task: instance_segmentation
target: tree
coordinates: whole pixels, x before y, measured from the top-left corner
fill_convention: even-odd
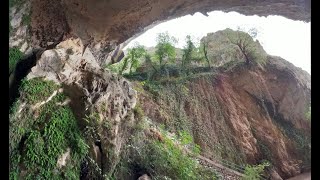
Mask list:
[[[129,61],[129,56],[126,56],[123,61],[120,62],[120,67],[119,74],[123,74],[123,73],[127,68]]]
[[[240,51],[244,57],[246,64],[248,65],[255,62],[260,64],[265,62],[266,58],[267,57],[257,51],[257,47],[255,42],[253,39],[257,34],[257,30],[255,29],[251,29],[247,32],[249,33],[243,32],[239,27],[237,31],[234,31],[228,28],[226,31],[226,35],[230,42],[238,47]]]
[[[156,57],[159,62],[159,66],[161,70],[162,69],[168,61],[173,61],[175,58],[175,49],[174,44],[178,42],[177,41],[174,37],[169,35],[168,32],[164,32],[166,33],[159,33],[157,36],[156,40],[157,42],[155,54]]]
[[[195,50],[195,46],[191,39],[191,37],[192,36],[188,35],[186,37],[186,45],[183,49],[182,51],[183,51],[182,61],[181,66],[182,66],[182,70],[186,70],[191,63],[192,59],[194,55],[193,55]]]
[[[210,62],[208,57],[208,53],[207,48],[208,50],[208,44],[209,44],[207,40],[205,39],[203,39],[202,43],[201,41],[200,49],[202,52],[204,56],[204,60],[205,59],[207,63],[209,68],[210,68]]]
[[[123,63],[120,69],[119,73],[122,74],[130,65],[129,70],[129,72],[131,75],[133,67],[135,70],[139,65],[139,61],[141,57],[143,57],[146,52],[146,51],[142,45],[136,44],[130,49],[128,49],[128,55],[124,58]]]

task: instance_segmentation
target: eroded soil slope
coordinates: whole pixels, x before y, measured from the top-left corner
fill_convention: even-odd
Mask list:
[[[192,133],[196,143],[200,145],[204,156],[209,157],[227,159],[238,164],[257,163],[265,159],[272,163],[282,178],[291,177],[299,173],[305,165],[310,165],[310,150],[311,146],[310,135],[310,122],[306,119],[305,114],[310,104],[310,75],[282,59],[278,57],[269,56],[267,64],[264,69],[257,67],[248,67],[242,64],[236,66],[226,71],[213,74],[205,74],[191,78],[181,83],[176,80],[167,81],[160,83],[137,83],[136,88],[139,93],[139,98],[146,116],[163,124],[172,131],[187,130]]]

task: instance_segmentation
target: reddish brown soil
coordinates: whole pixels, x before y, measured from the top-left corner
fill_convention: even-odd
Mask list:
[[[310,101],[310,94],[311,90],[303,83],[299,82],[299,78],[292,75],[295,70],[286,72],[280,69],[270,69],[268,65],[265,70],[255,68],[249,69],[245,67],[239,67],[230,72],[220,74],[216,76],[209,76],[197,78],[187,84],[188,92],[186,96],[181,95],[183,91],[179,93],[168,90],[162,91],[162,93],[155,96],[145,91],[140,91],[139,99],[146,115],[155,121],[166,124],[168,128],[172,128],[180,117],[185,117],[190,125],[196,143],[200,145],[202,150],[202,155],[209,158],[217,156],[234,161],[238,163],[257,163],[264,158],[270,160],[282,178],[287,178],[299,174],[301,170],[302,154],[298,150],[293,141],[284,134],[279,126],[275,121],[279,121],[278,116],[284,117],[284,121],[291,122],[295,127],[305,132],[306,136],[310,136],[310,122],[307,121],[304,114],[305,109]],[[269,153],[269,158],[262,150],[259,144],[263,144]],[[176,109],[180,104],[180,109]],[[180,116],[176,115],[180,112]]]

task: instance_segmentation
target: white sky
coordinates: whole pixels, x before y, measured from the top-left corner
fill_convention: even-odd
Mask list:
[[[265,50],[268,54],[282,57],[295,65],[295,66],[300,67],[305,70],[311,75],[311,36],[310,23],[306,23],[302,21],[295,21],[279,16],[270,16],[266,17],[252,16],[246,16],[235,12],[225,13],[221,11],[214,11],[209,13],[208,18],[200,13],[193,14],[193,16],[189,15],[168,21],[160,24],[154,27],[130,42],[125,48],[131,47],[136,42],[142,45],[149,47],[156,45],[156,37],[158,33],[168,31],[170,35],[174,36],[179,40],[175,47],[183,47],[186,35],[190,35],[197,41],[210,32],[214,32],[228,28],[236,30],[238,26],[245,29],[256,28],[258,31],[257,38]]]

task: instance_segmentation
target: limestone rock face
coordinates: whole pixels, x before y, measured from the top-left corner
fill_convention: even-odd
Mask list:
[[[243,32],[239,31],[234,31],[230,29],[226,29],[224,30],[218,31],[214,33],[208,33],[207,36],[206,36],[201,39],[201,44],[205,44],[207,52],[207,56],[213,66],[221,66],[231,61],[245,61],[245,58],[243,54],[235,43],[237,39],[237,38],[234,37],[242,36],[241,39],[246,42],[247,45],[248,43],[247,49],[254,49],[255,52],[261,56],[266,56],[267,54],[262,47],[259,42],[258,40],[254,41],[253,38],[243,35],[247,35]],[[231,39],[234,39],[234,42],[231,42]],[[229,36],[233,36],[233,38],[227,37]]]
[[[83,126],[84,132],[89,125],[95,131],[89,132],[88,139],[88,143],[92,152],[92,159],[95,159],[104,173],[111,172],[117,163],[120,152],[129,135],[130,128],[134,122],[134,116],[131,110],[135,107],[136,101],[136,91],[131,88],[130,82],[108,71],[103,69],[96,63],[94,57],[87,48],[82,57],[82,45],[80,39],[69,39],[59,44],[55,49],[44,51],[36,66],[34,66],[26,78],[45,77],[45,79],[52,80],[62,85],[64,93],[71,99],[70,106],[79,122]],[[95,142],[99,142],[101,147],[95,146]],[[83,119],[87,118],[87,122]]]
[[[30,35],[29,28],[27,20],[30,15],[31,4],[30,1],[26,1],[26,2],[19,6],[15,6],[11,8],[10,9],[9,14],[10,20],[9,25],[10,23],[11,29],[9,35],[9,47],[11,48],[15,47],[19,48],[22,53],[29,54],[32,52],[33,48],[30,43]]]

